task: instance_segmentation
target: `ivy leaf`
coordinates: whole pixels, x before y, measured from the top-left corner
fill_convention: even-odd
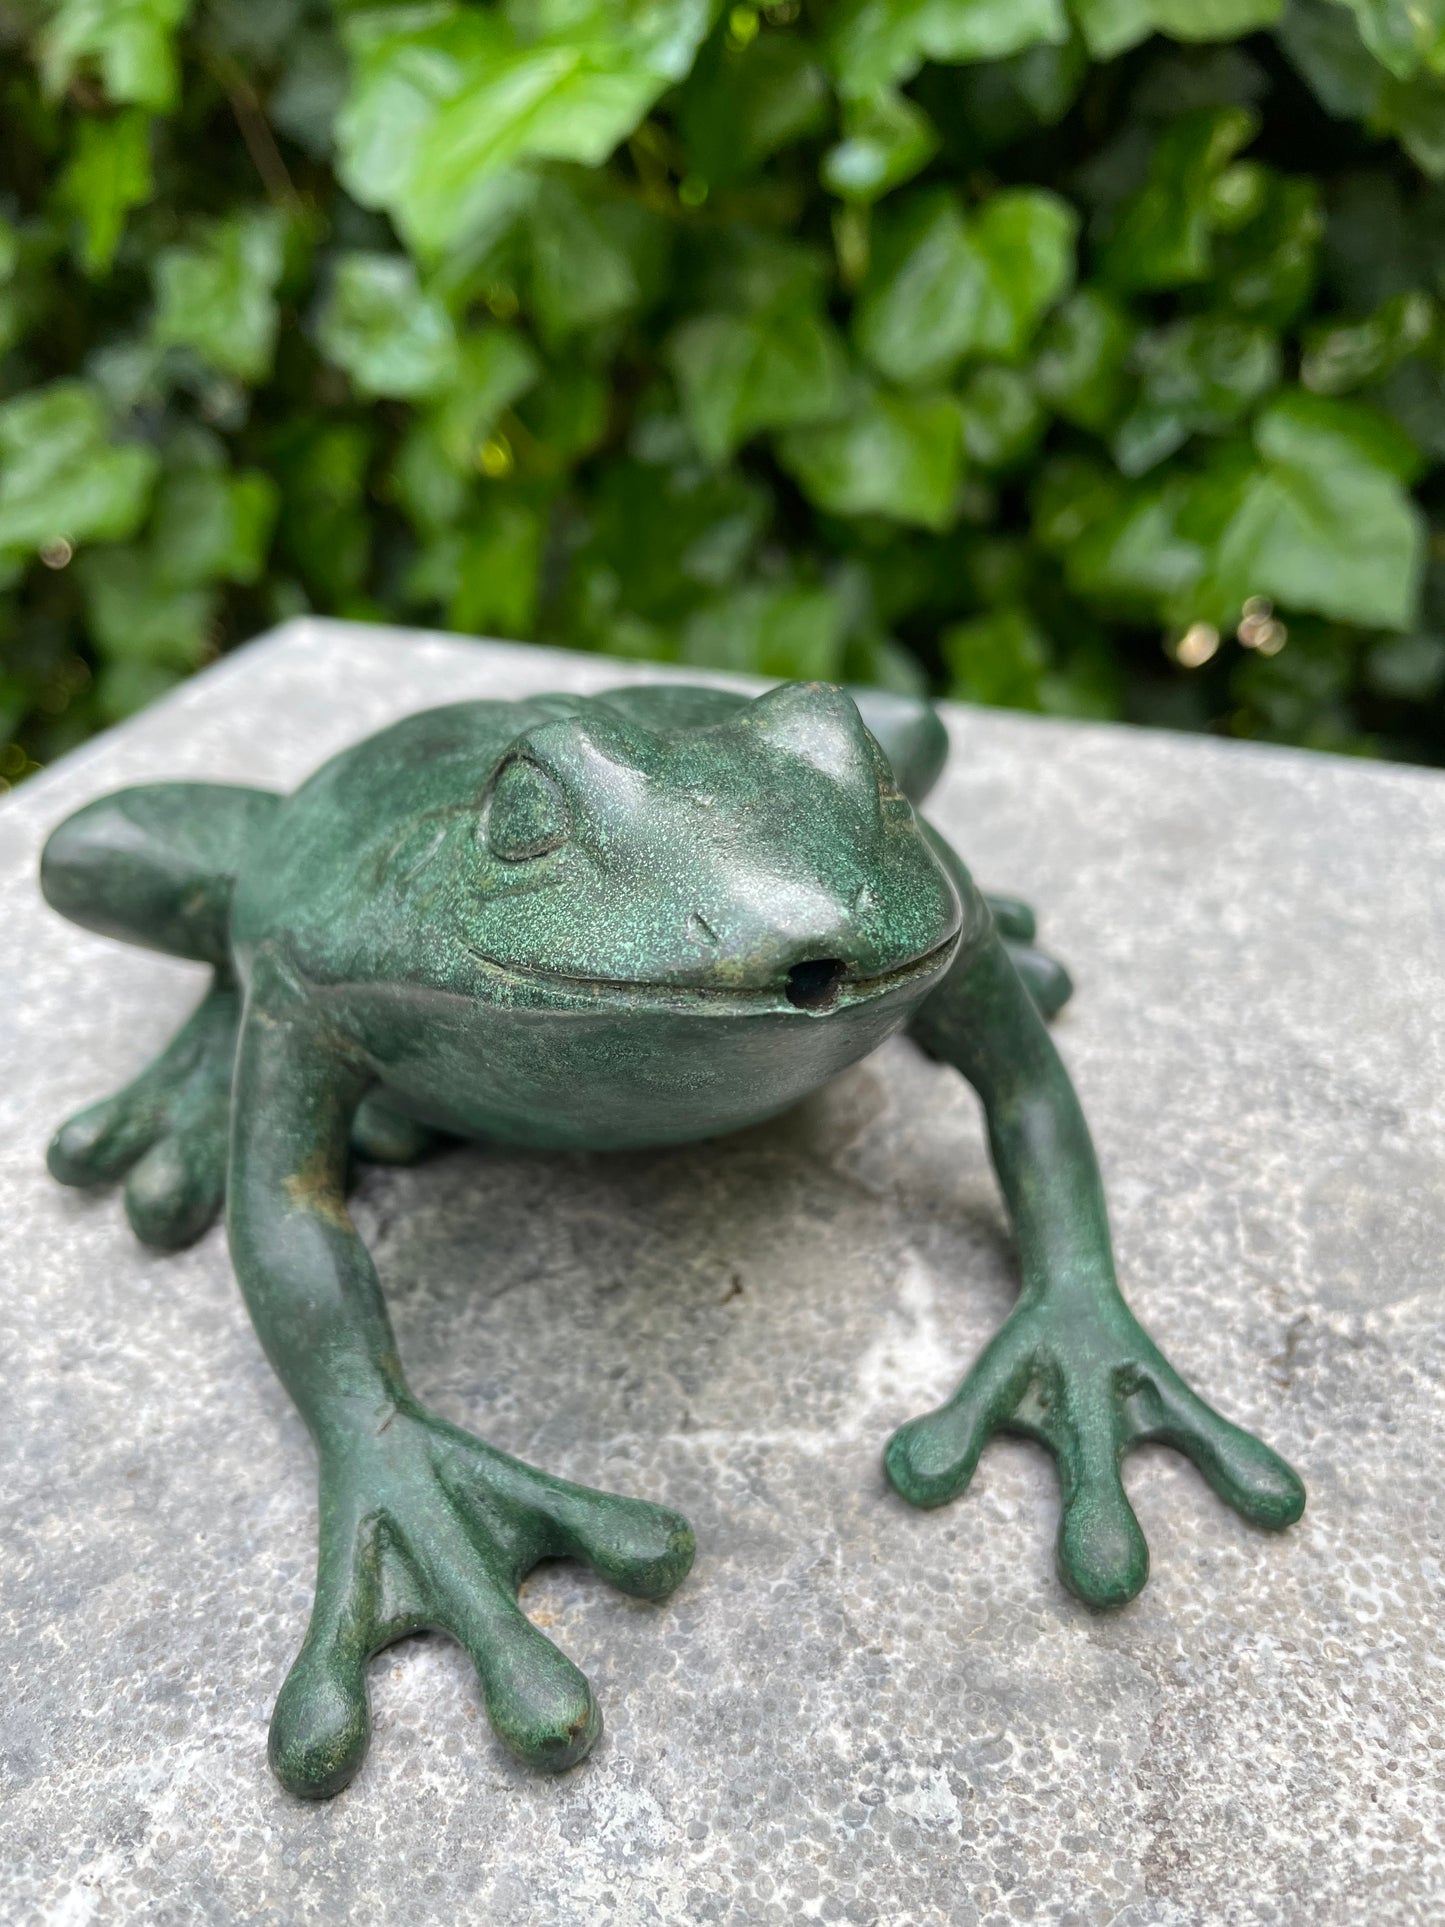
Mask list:
[[[937,152],[940,143],[936,129],[924,111],[905,95],[886,91],[868,99],[844,101],[843,139],[825,153],[820,172],[824,186],[843,199],[866,206],[917,174]]]
[[[1370,56],[1342,5],[1306,4],[1304,0],[1291,0],[1277,28],[1277,37],[1293,65],[1301,73],[1328,113],[1341,118],[1366,119],[1378,109],[1386,74]]]
[[[844,638],[843,612],[838,598],[829,588],[782,585],[747,585],[693,615],[685,627],[681,658],[690,664],[789,680],[826,681],[839,679]]]
[[[1308,304],[1314,291],[1325,224],[1318,185],[1307,178],[1270,176],[1261,210],[1235,233],[1215,242],[1215,283],[1222,301],[1236,310],[1275,327],[1288,326]]]
[[[517,415],[535,440],[546,461],[558,471],[594,452],[604,439],[612,412],[612,395],[608,382],[597,374],[572,364],[550,369],[539,385],[518,402]]]
[[[167,473],[158,492],[149,541],[158,574],[174,585],[194,585],[222,581],[249,585],[262,577],[280,496],[272,478],[257,470],[230,472],[218,467],[187,467]]]
[[[1071,0],[1071,9],[1091,56],[1098,61],[1110,60],[1148,38],[1155,28],[1149,0]]]
[[[412,420],[391,466],[390,481],[394,497],[415,528],[428,535],[435,535],[457,523],[473,499],[469,478],[447,452],[435,417],[425,416]],[[423,596],[421,600],[442,600],[440,591],[436,596]]]
[[[1413,291],[1393,297],[1362,322],[1326,324],[1307,330],[1300,372],[1301,385],[1312,392],[1331,396],[1386,378],[1430,341],[1437,321],[1436,305],[1426,293]]]
[[[779,459],[817,506],[832,513],[848,516],[874,514],[940,531],[953,521],[962,467],[962,427],[957,403],[940,393],[893,393],[880,388],[860,395],[839,421],[786,432],[776,442]]]
[[[1282,13],[1284,0],[1149,0],[1149,12],[1153,28],[1180,41],[1201,42],[1231,40],[1274,24]]]
[[[1042,314],[1065,290],[1072,276],[1077,216],[1059,197],[1040,190],[1006,190],[996,194],[967,222],[955,196],[945,188],[918,192],[881,227],[872,267],[859,298],[854,325],[860,349],[882,373],[899,382],[937,381],[970,352],[1011,361],[1022,354]]]
[[[1033,381],[1038,393],[1066,420],[1097,433],[1107,429],[1117,417],[1125,397],[1125,372],[1138,331],[1127,311],[1102,289],[1085,287],[1072,294],[1044,324],[1032,370]]]
[[[753,172],[764,159],[792,141],[819,130],[828,119],[828,82],[807,41],[796,32],[763,29],[743,47],[732,44],[729,37],[713,36],[676,100],[675,115],[692,170],[713,186],[728,185]]]
[[[272,469],[281,486],[283,510],[279,520],[278,539],[321,605],[344,613],[357,605],[371,555],[371,523],[364,501],[367,472],[372,455],[373,431],[362,422],[304,419],[288,423],[273,442]]]
[[[962,416],[964,452],[970,461],[993,472],[1012,469],[1033,452],[1044,432],[1047,418],[1031,382],[1020,370],[999,366],[986,366],[975,369],[958,397]]]
[[[711,470],[693,460],[677,466],[625,460],[605,468],[590,502],[590,534],[579,555],[573,616],[578,634],[601,643],[616,635],[618,621],[642,619],[665,628],[678,623],[709,596],[736,579],[750,558],[771,506],[764,491],[734,469]]]
[[[1368,119],[1376,131],[1393,134],[1420,169],[1432,179],[1445,178],[1445,82],[1435,74],[1422,72],[1406,82],[1387,77],[1377,109]]]
[[[950,673],[949,697],[953,699],[1031,710],[1040,708],[1040,679],[1049,662],[1047,639],[1025,609],[1015,606],[997,609],[948,627],[940,638],[940,650]]]
[[[1168,125],[1155,144],[1145,185],[1125,203],[1100,255],[1101,276],[1117,288],[1147,290],[1173,288],[1205,280],[1211,271],[1213,232],[1229,214],[1215,199],[1214,187],[1230,160],[1258,132],[1259,118],[1248,108],[1197,109]]]
[[[1139,397],[1118,428],[1113,441],[1114,458],[1124,475],[1140,475],[1176,451],[1195,432],[1218,432],[1232,425],[1250,407],[1279,383],[1281,367],[1280,345],[1273,333],[1261,326],[1226,317],[1205,315],[1187,318],[1141,337],[1134,352],[1141,379]]]
[[[317,320],[317,342],[328,359],[347,371],[363,395],[415,400],[436,394],[454,378],[458,363],[456,336],[447,310],[435,296],[422,291],[414,263],[405,255],[361,252],[343,254],[335,264],[330,292]]]
[[[830,262],[818,248],[741,224],[708,235],[705,251],[697,265],[697,307],[704,310],[757,311],[791,303],[817,305],[827,290]]]
[[[133,534],[146,514],[160,461],[152,449],[133,445],[112,446],[105,409],[98,394],[82,382],[59,382],[21,394],[0,406],[0,549],[40,549],[53,542],[119,541]]]
[[[143,109],[133,107],[107,119],[85,117],[78,125],[74,152],[57,186],[58,202],[76,219],[80,237],[77,255],[84,273],[95,279],[109,272],[123,233],[128,212],[151,199],[153,184],[149,139],[150,115]]]
[[[926,59],[954,62],[997,59],[1043,42],[1059,43],[1068,38],[1068,24],[1061,0],[844,0],[828,27],[827,50],[840,90],[845,96],[869,97],[914,75]]]
[[[662,277],[668,234],[660,219],[643,206],[585,195],[568,181],[554,177],[537,181],[525,225],[530,251],[530,299],[541,333],[549,343],[560,343],[584,329],[595,328],[642,305]]]
[[[1072,9],[1093,59],[1106,61],[1140,43],[1156,31],[1184,41],[1215,41],[1236,38],[1278,20],[1285,0],[1071,0]]]
[[[439,443],[458,472],[474,474],[499,416],[534,384],[542,369],[536,353],[519,333],[500,327],[487,327],[464,338],[459,345],[459,363],[456,378],[441,400],[436,419]]]
[[[216,590],[203,584],[177,582],[166,569],[163,559],[152,549],[107,546],[88,553],[78,563],[90,629],[103,654],[119,661],[143,663],[174,671],[195,669],[207,646],[207,631],[218,607]]]
[[[710,461],[721,462],[758,430],[783,428],[819,421],[837,412],[844,390],[847,360],[832,325],[817,313],[786,305],[754,315],[702,315],[683,324],[671,339],[668,356],[678,383],[684,413],[699,448]]]
[[[157,305],[151,331],[157,345],[190,347],[213,369],[252,383],[270,372],[278,322],[274,292],[283,268],[285,232],[282,218],[271,210],[252,210],[207,225],[197,243],[162,250],[153,269]]]
[[[328,157],[332,149],[336,118],[348,94],[348,77],[345,57],[339,42],[330,31],[303,31],[290,40],[284,72],[267,100],[267,115],[271,123],[317,161]]]
[[[1417,0],[1334,0],[1353,15],[1360,40],[1378,62],[1400,81],[1413,77],[1426,59],[1438,67],[1445,42],[1445,20],[1437,6],[1419,4]]]
[[[164,113],[176,106],[179,72],[173,37],[190,12],[192,0],[60,0],[41,39],[42,72],[49,92],[62,93],[82,61],[96,61],[108,98],[118,104],[133,104]]]
[[[1078,216],[1064,200],[1044,190],[1003,190],[986,201],[973,223],[973,236],[987,267],[979,326],[979,351],[1009,360],[1018,358],[1027,347],[1042,315],[1068,290],[1074,276]]]
[[[1140,620],[1156,620],[1194,591],[1205,568],[1206,556],[1199,542],[1181,530],[1181,519],[1191,496],[1189,478],[1168,473],[1127,490],[1114,478],[1058,469],[1035,498],[1035,529],[1043,542],[1061,551],[1069,585],[1089,602]]]
[[[711,0],[650,0],[640,7],[625,0],[580,0],[552,10],[537,0],[522,0],[506,14],[443,2],[439,5],[363,12],[349,20],[344,32],[353,57],[353,91],[337,122],[340,175],[361,204],[387,210],[415,250],[435,255],[474,231],[495,204],[500,176],[529,159],[569,160],[598,166],[635,127],[665,88],[684,77],[711,22]]]
[[[1410,443],[1384,418],[1367,409],[1294,391],[1271,403],[1254,426],[1255,462],[1227,449],[1199,481],[1183,525],[1208,551],[1206,574],[1188,596],[1188,608],[1216,620],[1232,618],[1250,595],[1267,596],[1281,605],[1373,627],[1408,630],[1416,623],[1425,549],[1424,519],[1402,485],[1419,461]]]
[[[470,521],[458,544],[454,564],[454,577],[447,605],[447,626],[472,634],[525,637],[532,628],[536,611],[547,518],[541,506],[517,496],[489,500],[483,512]]]

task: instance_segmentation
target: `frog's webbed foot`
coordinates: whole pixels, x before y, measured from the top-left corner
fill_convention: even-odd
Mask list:
[[[198,1239],[218,1214],[224,1199],[230,1089],[239,1017],[239,996],[233,985],[219,977],[174,1039],[138,1077],[116,1094],[77,1113],[60,1128],[48,1146],[47,1161],[53,1177],[70,1186],[91,1186],[125,1177],[125,1209],[133,1229],[144,1242],[165,1249],[177,1249]]]
[[[125,1178],[124,1203],[131,1226],[144,1243],[166,1250],[180,1249],[201,1237],[219,1214],[225,1199],[231,1084],[240,1014],[240,996],[228,978],[219,978],[170,1044],[130,1083],[114,1095],[75,1113],[53,1136],[46,1155],[52,1176],[70,1186],[89,1187]],[[369,1096],[360,1103],[352,1128],[352,1148],[359,1157],[375,1163],[410,1164],[429,1154],[443,1140],[439,1134],[392,1109],[379,1097]]]
[[[1148,1548],[1120,1478],[1120,1459],[1131,1446],[1142,1441],[1163,1441],[1189,1456],[1216,1493],[1253,1524],[1280,1530],[1300,1518],[1305,1492],[1296,1473],[1261,1441],[1217,1415],[1173,1370],[1116,1293],[1104,1309],[1045,1302],[1021,1303],[983,1352],[953,1397],[935,1411],[900,1428],[884,1454],[889,1479],[904,1498],[920,1506],[942,1505],[966,1489],[987,1439],[997,1430],[1023,1434],[1048,1446],[1058,1465],[1062,1503],[1056,1562],[1064,1583],[1085,1603],[1099,1608],[1123,1605],[1141,1589],[1148,1575]]]
[[[694,1537],[683,1517],[656,1504],[607,1494],[547,1476],[414,1406],[388,1405],[362,1428],[323,1441],[318,1576],[314,1610],[304,1644],[280,1692],[270,1728],[270,1759],[278,1778],[294,1794],[321,1799],[339,1791],[361,1767],[370,1734],[367,1661],[387,1644],[423,1628],[448,1631],[466,1648],[477,1670],[493,1730],[521,1760],[543,1770],[562,1771],[586,1756],[601,1732],[601,1716],[585,1676],[528,1620],[516,1601],[517,1586],[540,1559],[558,1556],[580,1558],[621,1591],[645,1598],[662,1598],[681,1582],[693,1561]]]
[[[1010,958],[1039,1010],[1047,1018],[1055,1017],[1072,995],[1073,985],[1067,969],[1057,960],[1036,946],[1037,924],[1035,913],[1028,904],[1014,897],[986,893],[986,899]]]

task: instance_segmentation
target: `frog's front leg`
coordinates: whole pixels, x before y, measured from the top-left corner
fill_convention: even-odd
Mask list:
[[[334,1032],[273,959],[257,958],[238,1055],[228,1216],[232,1254],[250,1312],[268,1356],[310,1427],[320,1461],[320,1541],[315,1605],[306,1639],[277,1700],[269,1751],[277,1776],[294,1793],[325,1798],[346,1785],[362,1763],[370,1731],[366,1663],[383,1646],[423,1627],[446,1630],[464,1644],[477,1668],[492,1726],[511,1749],[533,1766],[560,1771],[586,1755],[600,1733],[600,1716],[584,1675],[520,1612],[515,1592],[528,1571],[545,1556],[579,1556],[623,1591],[652,1599],[667,1594],[686,1576],[695,1548],[688,1523],[668,1509],[556,1480],[496,1450],[425,1409],[405,1384],[375,1270],[346,1210],[344,1187],[349,1128],[367,1078],[346,1040]]]
[[[1218,1415],[1187,1386],[1136,1322],[1117,1285],[1100,1174],[1081,1108],[1044,1023],[996,931],[990,930],[960,958],[916,1018],[912,1032],[931,1056],[952,1063],[976,1087],[985,1107],[992,1153],[1018,1239],[1023,1283],[1018,1305],[943,1407],[902,1427],[886,1449],[886,1471],[897,1490],[916,1505],[936,1506],[962,1493],[992,1432],[1018,1432],[1046,1444],[1057,1460],[1063,1505],[1056,1555],[1062,1579],[1083,1601],[1101,1607],[1123,1604],[1140,1590],[1148,1573],[1148,1549],[1119,1477],[1121,1456],[1140,1440],[1163,1441],[1188,1454],[1217,1493],[1255,1524],[1281,1529],[1300,1517],[1306,1496],[1297,1474],[1264,1444]]]

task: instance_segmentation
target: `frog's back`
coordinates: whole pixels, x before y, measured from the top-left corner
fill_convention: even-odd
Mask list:
[[[232,945],[242,967],[258,942],[277,935],[323,978],[345,974],[359,965],[353,940],[363,927],[382,926],[394,914],[397,883],[406,881],[409,842],[440,837],[460,817],[477,816],[489,776],[510,743],[530,726],[577,713],[581,699],[544,695],[520,701],[476,700],[438,707],[410,715],[332,757],[283,802],[249,850],[237,881],[232,911]]]

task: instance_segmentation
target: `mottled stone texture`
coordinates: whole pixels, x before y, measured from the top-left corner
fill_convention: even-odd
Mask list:
[[[1248,1530],[1162,1449],[1130,1461],[1155,1576],[1128,1610],[1097,1618],[1064,1594],[1050,1567],[1056,1493],[1042,1452],[999,1441],[962,1502],[924,1515],[884,1491],[878,1453],[893,1425],[937,1401],[1010,1303],[1012,1261],[971,1094],[900,1040],[787,1119],[718,1145],[610,1159],[457,1151],[419,1170],[370,1172],[357,1202],[416,1390],[448,1416],[556,1473],[678,1504],[698,1528],[696,1572],[670,1603],[641,1605],[564,1566],[537,1575],[524,1601],[593,1678],[609,1727],[595,1757],[561,1782],[529,1775],[492,1738],[459,1650],[417,1639],[377,1663],[374,1753],[352,1789],[321,1808],[288,1799],[265,1767],[265,1722],[308,1612],[315,1518],[310,1444],[250,1333],[219,1233],[178,1257],[141,1249],[112,1198],[68,1194],[45,1177],[42,1146],[56,1120],[127,1077],[170,1032],[198,990],[199,971],[90,937],[44,910],[33,877],[43,832],[76,805],[122,782],[188,774],[287,786],[333,750],[404,711],[455,698],[621,680],[618,665],[538,651],[306,622],[276,633],[27,786],[0,809],[0,1321],[8,1417],[0,1509],[0,1914],[7,1922],[554,1923],[796,1922],[1165,1924],[1435,1922],[1445,1914],[1441,1596],[1445,1221],[1445,783],[1432,775],[1256,749],[954,709],[954,754],[933,811],[987,885],[1030,895],[1080,991],[1058,1034],[1100,1143],[1126,1290],[1166,1352],[1206,1395],[1284,1452],[1310,1484],[1305,1522],[1280,1540]]]

